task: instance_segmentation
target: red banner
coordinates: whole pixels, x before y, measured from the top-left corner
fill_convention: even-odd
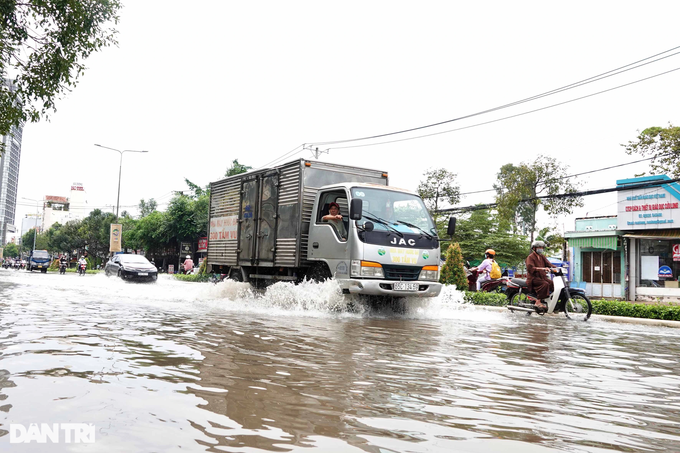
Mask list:
[[[203,237],[198,239],[198,252],[203,252],[207,251],[208,239],[207,237]]]

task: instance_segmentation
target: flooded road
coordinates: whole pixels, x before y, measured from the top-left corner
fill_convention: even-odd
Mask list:
[[[334,284],[277,285],[264,294],[253,294],[245,285],[228,281],[217,285],[179,282],[162,275],[157,284],[131,284],[102,276],[57,275],[0,270],[0,451],[193,452],[529,452],[680,451],[680,329],[608,323],[600,321],[572,322],[561,316],[538,318],[483,310],[460,303],[459,293],[450,290],[435,300],[418,301],[404,313],[349,306]],[[11,425],[80,423],[95,425],[95,443],[10,443]]]

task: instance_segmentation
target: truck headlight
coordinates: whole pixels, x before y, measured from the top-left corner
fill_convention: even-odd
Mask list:
[[[375,262],[355,260],[351,260],[351,277],[356,277],[384,278],[384,273],[381,264]]]
[[[439,267],[435,265],[430,265],[423,267],[420,273],[419,280],[434,281],[439,281]]]

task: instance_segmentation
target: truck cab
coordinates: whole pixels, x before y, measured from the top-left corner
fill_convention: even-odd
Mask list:
[[[438,281],[440,256],[439,241],[434,223],[420,197],[412,192],[383,185],[350,182],[324,186],[319,189],[315,197],[309,229],[307,261],[315,263],[315,267],[322,277],[332,277],[337,281],[344,293],[402,297],[409,296],[432,297],[440,293],[442,286]],[[346,237],[341,234],[343,229],[324,219],[332,202],[339,206]]]

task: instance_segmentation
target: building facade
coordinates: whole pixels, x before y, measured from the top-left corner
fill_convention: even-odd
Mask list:
[[[569,244],[575,271],[571,279],[578,285],[584,282],[587,294],[596,297],[612,297],[644,301],[680,301],[680,185],[665,175],[626,179],[617,181],[618,194],[617,215],[597,218],[577,219],[576,230],[564,234]]]
[[[12,127],[9,135],[2,136],[1,140],[4,146],[4,151],[0,159],[0,247],[6,243],[8,234],[16,233],[16,227],[14,226],[16,209],[19,172],[23,127],[23,123],[16,127]],[[14,85],[10,82],[5,80],[4,83],[13,91]]]

